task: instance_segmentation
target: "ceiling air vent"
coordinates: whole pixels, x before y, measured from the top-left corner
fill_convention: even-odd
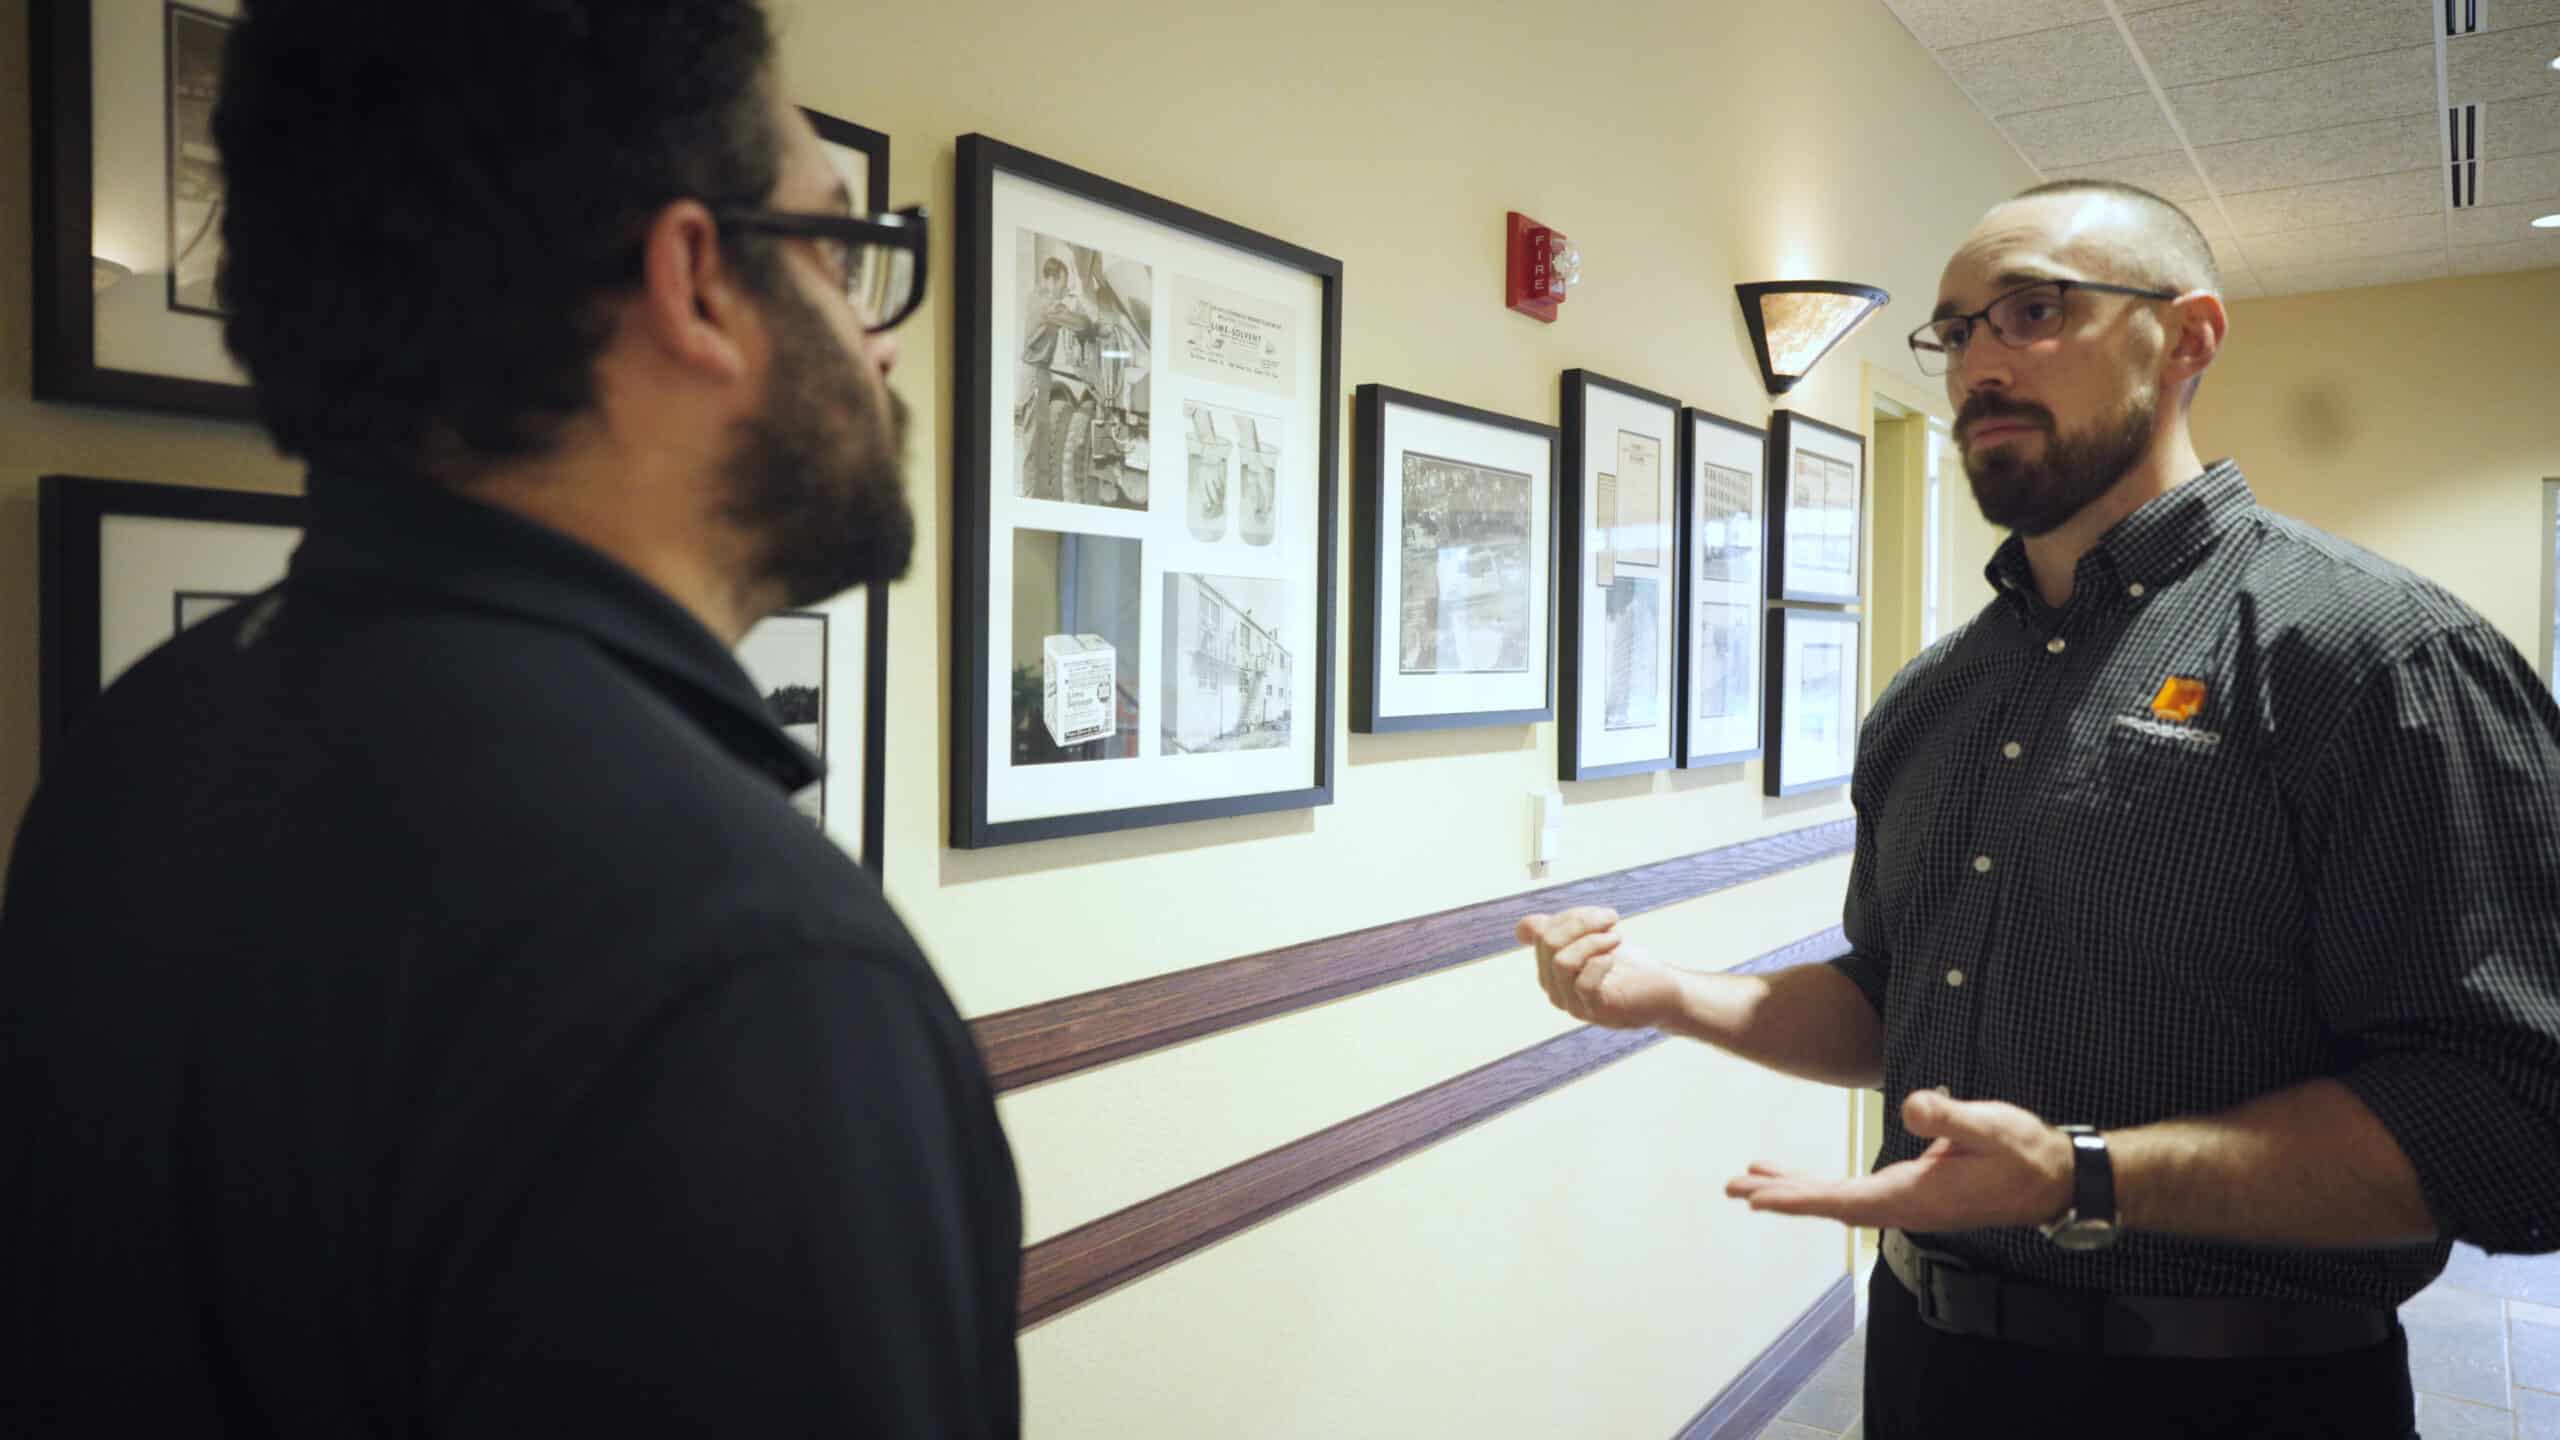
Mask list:
[[[2478,199],[2479,137],[2479,104],[2466,104],[2448,110],[2450,190],[2452,208],[2462,209],[2476,206]]]
[[[2444,33],[2448,38],[2475,35],[2481,31],[2483,0],[2443,0]]]

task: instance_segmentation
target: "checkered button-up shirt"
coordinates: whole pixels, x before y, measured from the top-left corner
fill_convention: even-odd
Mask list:
[[[2431,1210],[2449,1234],[2497,1251],[2560,1248],[2560,711],[2515,649],[2442,588],[2258,505],[2236,467],[2226,461],[2121,523],[2077,567],[2072,600],[2058,611],[2041,603],[2015,537],[1989,567],[1996,600],[1895,678],[1865,725],[1853,788],[1859,830],[1844,923],[1854,952],[1837,963],[1884,1017],[1887,1124],[1878,1164],[1909,1160],[1926,1147],[1899,1125],[1899,1102],[1920,1087],[2020,1104],[2049,1122],[2116,1128],[2213,1113],[2318,1077],[2337,1077],[2374,1111],[2412,1161]],[[2450,1244],[2363,1251],[2278,1250],[2132,1232],[2110,1251],[2073,1254],[2018,1228],[1928,1238],[1930,1244],[2030,1281],[2132,1294],[2221,1295],[2397,1306],[2441,1271]]]

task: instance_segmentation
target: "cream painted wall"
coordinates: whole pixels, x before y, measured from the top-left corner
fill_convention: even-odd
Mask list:
[[[1345,260],[1344,374],[1552,422],[1559,371],[1583,365],[1754,423],[1768,413],[1730,285],[1808,275],[1881,283],[1900,297],[1789,399],[1811,415],[1864,431],[1862,363],[1920,385],[1899,338],[1926,310],[1943,257],[1985,206],[2033,178],[1882,5],[1860,0],[1755,7],[1630,0],[1578,14],[1480,0],[1312,1],[1285,9],[1099,0],[1071,15],[982,0],[895,8],[780,0],[792,97],[892,135],[894,198],[952,215],[953,137],[976,129]],[[1826,1225],[1752,1217],[1721,1198],[1721,1181],[1754,1158],[1843,1172],[1849,1109],[1843,1096],[1665,1045],[1029,1332],[1023,1342],[1033,1435],[1667,1435],[1844,1272],[1842,1235]],[[945,849],[951,312],[947,282],[903,336],[895,383],[917,410],[918,564],[891,604],[888,888],[973,1016],[1848,815],[1843,794],[1765,801],[1754,766],[1570,787],[1564,856],[1546,875],[1528,866],[1528,794],[1555,784],[1555,726],[1381,738],[1347,735],[1337,672],[1337,803],[1321,810],[968,853]],[[1034,1235],[1053,1233],[1561,1031],[1515,953],[1007,1097]],[[0,819],[13,823],[33,780],[34,476],[55,470],[202,483],[289,487],[295,475],[245,429],[30,405],[24,285],[0,295]],[[1641,918],[1639,937],[1694,964],[1721,965],[1837,922],[1837,862]],[[1590,277],[1553,328],[1500,308],[1501,216],[1516,207],[1572,232]],[[0,212],[27,195],[25,106],[0,104]],[[28,274],[26,226],[0,224],[0,274]],[[0,46],[0,88],[24,95],[22,46]],[[0,0],[0,34],[24,34],[26,0]]]
[[[2229,338],[2198,399],[2193,426],[2202,454],[2237,458],[2263,503],[2376,552],[2443,584],[2492,621],[2529,657],[2541,645],[2541,586],[2552,543],[2543,527],[2542,479],[2560,476],[2560,413],[2553,386],[2560,372],[2560,268],[2236,303]]]

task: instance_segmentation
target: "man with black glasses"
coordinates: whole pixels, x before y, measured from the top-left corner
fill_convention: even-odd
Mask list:
[[[1872,1279],[1865,1430],[1871,1440],[1950,1436],[2410,1437],[2415,1431],[2405,1337],[2393,1312],[2440,1273],[2456,1238],[2501,1252],[2560,1249],[2560,714],[2514,648],[2440,587],[2258,506],[2234,463],[2201,463],[2186,408],[2228,330],[2209,248],[2175,206],[2131,187],[2072,180],[1993,209],[1946,268],[1934,317],[1910,338],[1923,369],[1946,377],[1968,474],[1986,517],[2014,532],[1988,569],[1995,599],[1893,680],[1865,725],[1852,792],[1859,820],[1840,961],[1761,978],[1688,974],[1636,953],[1604,909],[1523,920],[1553,1002],[1602,1025],[1659,1025],[1809,1079],[1886,1091],[1889,1124],[1873,1174],[1834,1182],[1755,1169],[1728,1188],[1757,1209],[1885,1228],[1885,1261]]]
[[[495,0],[397,8],[319,0],[249,0],[230,43],[216,123],[227,186],[226,332],[281,448],[310,462],[307,536],[281,585],[186,633],[122,678],[50,764],[19,838],[0,922],[0,1432],[12,1435],[815,1435],[995,1437],[1018,1433],[1014,1324],[1020,1226],[1012,1163],[970,1034],[876,884],[792,808],[818,764],[783,733],[731,651],[758,618],[904,572],[912,543],[890,330],[921,301],[922,215],[856,217],[813,132],[776,88],[768,21],[754,0]]]

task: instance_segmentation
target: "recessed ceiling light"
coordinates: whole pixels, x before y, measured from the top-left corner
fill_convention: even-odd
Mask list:
[[[2534,228],[2547,229],[2560,229],[2560,212],[2539,217],[2530,222]]]

